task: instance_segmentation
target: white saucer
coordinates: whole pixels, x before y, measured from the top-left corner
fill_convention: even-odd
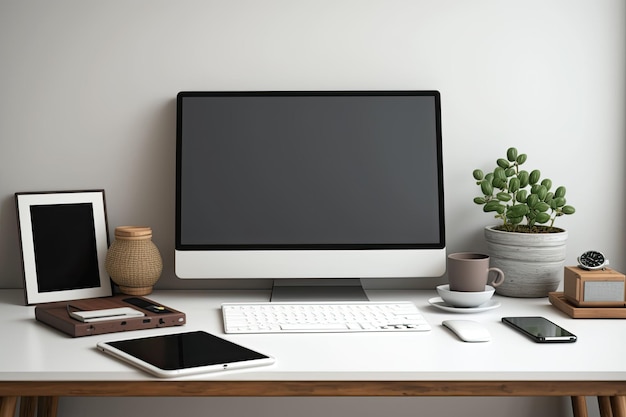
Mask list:
[[[492,299],[481,305],[476,307],[455,307],[444,302],[441,297],[435,297],[428,300],[429,304],[437,308],[447,311],[457,313],[476,313],[485,311],[493,309],[500,307],[500,302]]]

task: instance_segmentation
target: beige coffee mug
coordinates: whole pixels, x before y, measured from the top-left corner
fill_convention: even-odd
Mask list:
[[[497,288],[504,280],[504,272],[498,268],[490,268],[489,260],[489,256],[484,254],[464,252],[466,253],[455,253],[448,255],[448,263],[447,267],[448,275],[448,279],[451,291],[470,291],[475,292],[480,291],[484,291],[487,284]],[[490,281],[490,272],[494,273],[494,277]]]

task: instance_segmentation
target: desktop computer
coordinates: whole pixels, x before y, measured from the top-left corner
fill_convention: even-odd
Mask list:
[[[175,270],[180,279],[216,279],[269,278],[275,281],[273,301],[277,301],[281,290],[290,289],[286,299],[313,294],[313,301],[353,299],[354,292],[363,298],[360,278],[436,277],[444,274],[446,265],[440,93],[436,91],[406,91],[180,92],[177,97],[176,215]],[[322,284],[310,287],[311,280]]]

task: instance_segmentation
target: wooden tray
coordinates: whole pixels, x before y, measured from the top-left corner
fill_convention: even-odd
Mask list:
[[[565,297],[563,292],[549,292],[549,300],[555,307],[564,312],[573,318],[626,318],[626,307],[577,307],[568,302]]]
[[[140,298],[155,306],[160,304],[145,297],[135,297],[121,294],[110,297],[96,298],[40,304],[35,307],[35,314],[36,320],[47,324],[73,337],[77,337],[135,330],[185,325],[186,319],[185,313],[166,307],[166,312],[154,312],[142,309],[136,308],[145,313],[145,316],[88,323],[81,322],[70,317],[68,313],[68,304],[82,310],[92,310],[132,306],[124,300],[130,298]]]

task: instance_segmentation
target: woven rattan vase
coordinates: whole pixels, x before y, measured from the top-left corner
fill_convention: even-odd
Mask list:
[[[162,272],[162,260],[159,250],[152,241],[152,231],[150,227],[128,226],[120,226],[115,229],[115,240],[110,246],[107,253],[105,265],[107,271],[111,278],[119,287],[122,293],[132,295],[146,295],[151,293],[154,285],[158,280]]]

